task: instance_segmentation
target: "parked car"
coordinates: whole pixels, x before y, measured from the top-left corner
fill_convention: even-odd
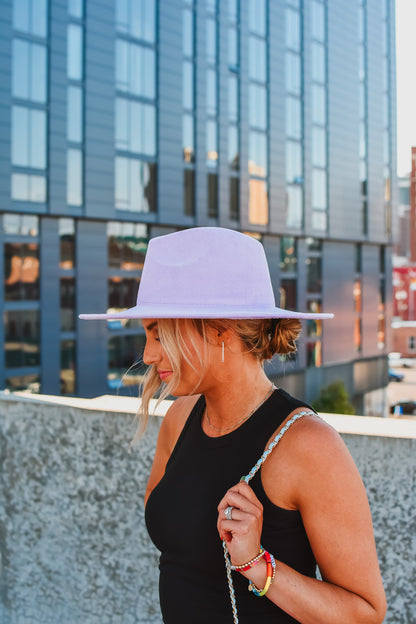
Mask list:
[[[392,381],[399,382],[403,381],[404,377],[404,375],[393,370],[394,369],[389,368],[388,371],[388,376],[389,382]]]
[[[390,414],[402,415],[400,414],[407,415],[416,415],[416,401],[410,400],[403,400],[405,401],[400,401],[391,405],[390,408]]]

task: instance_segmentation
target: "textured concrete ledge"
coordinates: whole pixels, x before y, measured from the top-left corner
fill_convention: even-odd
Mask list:
[[[147,537],[143,517],[143,497],[161,418],[152,418],[147,434],[136,447],[129,451],[129,445],[135,429],[134,416],[138,404],[136,399],[101,397],[91,400],[0,394],[0,623],[5,624],[160,624],[157,589],[157,553]],[[372,509],[378,551],[389,604],[386,624],[410,624],[415,622],[414,609],[416,594],[416,515],[414,509],[416,497],[416,421],[408,419],[383,419],[330,415],[323,415],[341,434],[350,449],[364,480]],[[160,405],[160,414],[164,414],[170,402]]]

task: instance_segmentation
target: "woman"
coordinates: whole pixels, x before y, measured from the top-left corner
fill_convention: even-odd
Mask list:
[[[163,420],[146,493],[146,521],[151,538],[160,551],[160,603],[165,624],[248,622],[266,624],[299,623],[306,624],[379,624],[384,619],[386,603],[378,565],[367,498],[359,474],[341,438],[307,406],[271,384],[263,370],[263,362],[276,354],[294,353],[300,330],[299,318],[326,318],[333,315],[299,313],[276,308],[268,269],[262,246],[251,237],[221,228],[195,228],[150,241],[136,306],[117,315],[83,315],[87,318],[142,318],[146,336],[144,362],[150,367],[142,398],[142,429],[147,418],[149,400],[162,384],[162,397],[171,394],[178,397]],[[268,456],[250,482],[242,480],[285,424],[290,423],[278,445]],[[234,571],[228,573],[233,582],[228,595],[222,540]],[[316,564],[324,580],[316,580]]]

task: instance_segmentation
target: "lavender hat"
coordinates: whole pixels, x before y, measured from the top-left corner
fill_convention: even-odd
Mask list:
[[[280,318],[317,319],[332,318],[333,314],[295,312],[276,307],[268,266],[263,246],[252,237],[229,229],[214,227],[200,227],[182,231],[152,239],[149,243],[135,306],[124,311],[107,314],[81,314],[80,319],[179,318],[222,318],[233,319],[256,318]]]

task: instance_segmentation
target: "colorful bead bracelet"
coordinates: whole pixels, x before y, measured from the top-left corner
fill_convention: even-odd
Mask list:
[[[260,550],[260,551],[258,555],[248,562],[240,565],[231,565],[231,570],[236,571],[246,571],[248,570],[256,564],[264,555],[266,551],[264,550],[262,546],[261,545]]]
[[[263,555],[264,555],[266,561],[267,567],[267,577],[265,585],[263,589],[258,588],[250,581],[248,589],[253,592],[256,596],[261,597],[265,595],[269,589],[271,584],[275,578],[276,568],[276,563],[274,557],[268,551],[264,551]]]

